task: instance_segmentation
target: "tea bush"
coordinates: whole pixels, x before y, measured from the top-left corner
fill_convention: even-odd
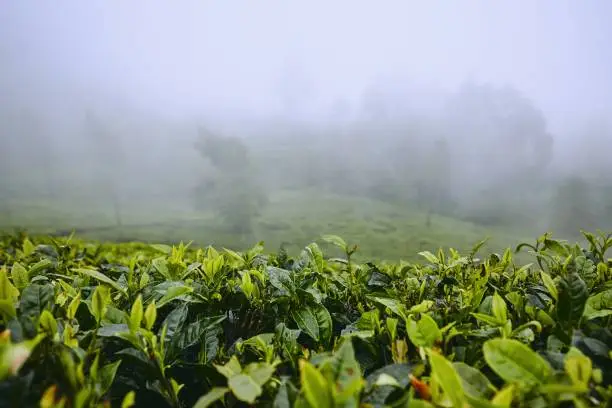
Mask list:
[[[356,247],[335,236],[323,236],[323,241],[338,248],[337,254],[324,254],[317,242],[310,243],[297,257],[282,251],[266,253],[262,242],[243,252],[185,245],[103,244],[74,239],[17,234],[4,237],[0,242],[0,405],[16,407],[197,407],[220,406],[317,407],[478,407],[609,406],[612,402],[612,261],[605,253],[612,245],[612,235],[583,233],[588,243],[584,248],[553,239],[549,234],[499,254],[478,255],[483,242],[464,255],[455,250],[420,253],[422,262],[364,263],[355,262]],[[516,252],[529,252],[534,262],[520,265],[514,259]]]

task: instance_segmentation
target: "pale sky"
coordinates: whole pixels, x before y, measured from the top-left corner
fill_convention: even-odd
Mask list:
[[[12,79],[28,74],[50,90],[45,95],[52,103],[59,93],[86,90],[113,98],[124,98],[139,106],[170,114],[189,115],[204,111],[245,112],[258,116],[282,113],[281,84],[290,84],[312,99],[303,98],[313,111],[327,109],[337,97],[356,102],[366,87],[379,77],[394,78],[399,89],[409,84],[453,90],[468,78],[516,85],[536,101],[556,127],[571,118],[592,114],[612,113],[612,6],[612,2],[604,0],[564,1],[560,0],[358,1],[218,1],[106,0],[68,1],[0,0],[0,52],[9,57]],[[36,88],[32,87],[22,91],[36,95]]]

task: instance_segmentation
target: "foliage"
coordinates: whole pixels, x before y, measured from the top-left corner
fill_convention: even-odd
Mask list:
[[[298,407],[419,406],[427,407],[608,406],[612,401],[612,259],[606,257],[612,245],[612,235],[583,233],[588,245],[583,248],[553,239],[549,234],[518,246],[514,252],[529,252],[534,259],[529,265],[517,264],[512,250],[476,257],[484,242],[463,255],[454,250],[420,253],[421,263],[356,263],[357,247],[332,234],[308,245],[294,258],[283,250],[266,254],[262,242],[245,252],[188,246],[99,244],[70,238],[29,237],[25,234],[5,236],[0,242],[0,387],[7,405],[52,407],[157,406],[179,407],[238,406]],[[327,256],[321,248],[332,246],[340,256]]]

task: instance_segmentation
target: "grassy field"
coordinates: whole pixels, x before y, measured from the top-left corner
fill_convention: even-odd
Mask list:
[[[509,228],[486,228],[467,222],[441,216],[433,216],[430,227],[426,225],[426,214],[417,209],[368,199],[303,191],[283,191],[272,195],[268,204],[254,223],[254,234],[250,237],[240,237],[226,232],[213,214],[197,212],[187,203],[157,199],[144,199],[140,202],[133,200],[122,206],[123,227],[116,227],[109,200],[96,200],[86,197],[63,198],[50,202],[29,200],[12,204],[2,224],[2,229],[25,228],[32,233],[45,233],[70,232],[73,228],[79,237],[107,241],[139,241],[172,243],[193,241],[197,245],[211,245],[240,249],[262,239],[269,250],[277,250],[283,243],[287,250],[294,253],[323,234],[337,234],[360,247],[359,255],[364,258],[381,260],[414,259],[419,251],[451,247],[461,250],[468,250],[477,242],[489,236],[489,243],[482,249],[495,252],[525,240],[531,242],[534,235],[545,231],[514,231]]]

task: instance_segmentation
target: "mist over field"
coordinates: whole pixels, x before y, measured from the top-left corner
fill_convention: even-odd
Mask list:
[[[594,1],[329,2],[97,1],[3,1],[0,10],[0,229],[25,228],[33,232],[70,233],[110,240],[185,241],[239,248],[263,239],[267,246],[296,248],[324,234],[336,234],[361,245],[368,256],[398,258],[441,246],[467,247],[488,236],[494,248],[549,231],[561,239],[580,239],[580,229],[612,231],[612,50],[611,3]]]

